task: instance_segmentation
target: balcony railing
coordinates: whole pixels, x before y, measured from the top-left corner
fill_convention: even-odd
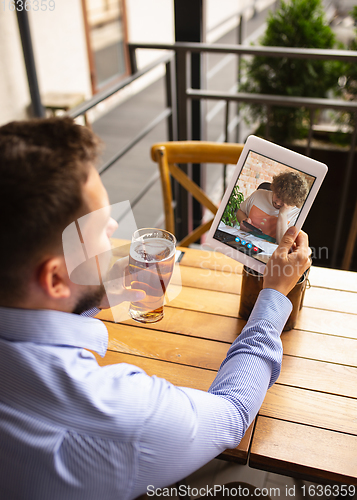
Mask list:
[[[226,105],[224,136],[227,141],[229,129],[239,124],[240,116],[235,116],[230,124],[228,120],[231,102],[258,103],[266,106],[268,117],[270,107],[275,105],[293,107],[304,107],[310,109],[310,126],[305,154],[310,155],[314,112],[318,109],[329,109],[354,113],[355,123],[351,138],[351,142],[342,190],[341,202],[338,213],[338,217],[332,252],[332,267],[335,267],[346,209],[347,195],[351,180],[356,143],[357,127],[357,102],[323,98],[295,97],[255,94],[250,94],[239,92],[232,93],[191,88],[188,84],[189,70],[189,56],[193,53],[209,53],[234,54],[239,58],[243,55],[278,57],[306,59],[335,60],[357,63],[357,51],[291,48],[233,45],[227,45],[179,42],[174,44],[129,44],[130,56],[133,74],[124,81],[100,93],[68,113],[73,117],[78,117],[145,74],[160,64],[165,63],[166,101],[166,109],[149,124],[125,147],[116,154],[101,168],[100,174],[111,167],[116,161],[122,157],[155,127],[162,120],[167,119],[169,140],[189,140],[188,103],[194,100],[214,100],[225,101]],[[137,70],[136,59],[136,53],[137,49],[146,49],[167,50],[168,54],[162,57],[142,70]],[[159,176],[153,177],[131,203],[139,203],[143,195],[152,184],[158,180]],[[269,122],[264,133],[269,137]],[[343,266],[348,267],[345,254]]]

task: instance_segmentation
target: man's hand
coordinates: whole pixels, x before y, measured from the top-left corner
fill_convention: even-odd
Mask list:
[[[310,267],[311,263],[309,256],[310,252],[308,244],[308,238],[307,234],[301,231],[297,235],[297,228],[291,227],[285,233],[278,247],[269,260],[264,271],[263,288],[272,288],[278,290],[286,296],[295,285],[304,272]],[[289,254],[290,248],[292,250]]]
[[[118,259],[110,270],[105,285],[106,294],[99,306],[100,309],[104,309],[115,306],[125,301],[136,302],[144,299],[146,295],[144,291],[127,288],[126,285],[129,281],[129,266],[128,268],[129,257],[125,257]]]
[[[284,203],[279,210],[279,214],[283,214],[287,213],[293,208],[295,207],[293,206],[291,206]]]
[[[250,223],[248,224],[252,224],[252,221],[249,217],[247,218],[240,223],[240,227],[245,231],[248,232],[252,231],[249,229],[251,228],[245,227],[245,222]]]
[[[283,203],[279,210],[278,219],[277,217],[276,234],[276,240],[278,244],[281,242],[283,237],[287,230],[288,226],[288,215],[289,211],[294,207],[284,204]]]

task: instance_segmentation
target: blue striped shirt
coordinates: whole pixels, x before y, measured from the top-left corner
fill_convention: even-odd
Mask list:
[[[0,307],[0,498],[8,499],[65,500],[131,499],[146,491],[148,485],[159,487],[167,486],[191,473],[226,449],[236,447],[258,411],[267,390],[279,376],[282,356],[280,334],[291,310],[291,302],[276,290],[266,289],[261,292],[250,319],[240,335],[230,348],[208,392],[174,386],[163,379],[147,376],[142,369],[128,364],[119,364],[100,367],[89,349],[105,355],[109,335],[103,323],[93,318],[49,310],[30,310]]]

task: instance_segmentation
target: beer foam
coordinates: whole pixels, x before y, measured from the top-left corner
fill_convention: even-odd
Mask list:
[[[150,263],[161,262],[168,259],[172,257],[172,256],[175,251],[175,245],[170,241],[166,239],[162,238],[152,238],[150,239],[145,239],[141,241],[133,242],[130,247],[130,254],[131,258],[139,262],[146,262]]]

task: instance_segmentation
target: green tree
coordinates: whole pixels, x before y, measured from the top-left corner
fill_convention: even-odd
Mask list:
[[[328,91],[333,88],[338,89],[337,82],[341,72],[341,65],[335,62],[329,61],[256,56],[246,63],[246,82],[240,87],[243,91],[255,93],[278,95],[316,97],[326,97]],[[264,46],[315,48],[332,49],[335,44],[335,36],[325,19],[324,12],[320,0],[292,0],[282,1],[279,9],[270,13],[267,22],[267,29],[260,43]],[[307,109],[280,107],[273,106],[269,118],[269,127],[271,139],[281,142],[304,136],[306,132],[304,125],[309,116]],[[263,124],[267,119],[265,106],[254,105],[250,107],[254,119],[259,118]]]

